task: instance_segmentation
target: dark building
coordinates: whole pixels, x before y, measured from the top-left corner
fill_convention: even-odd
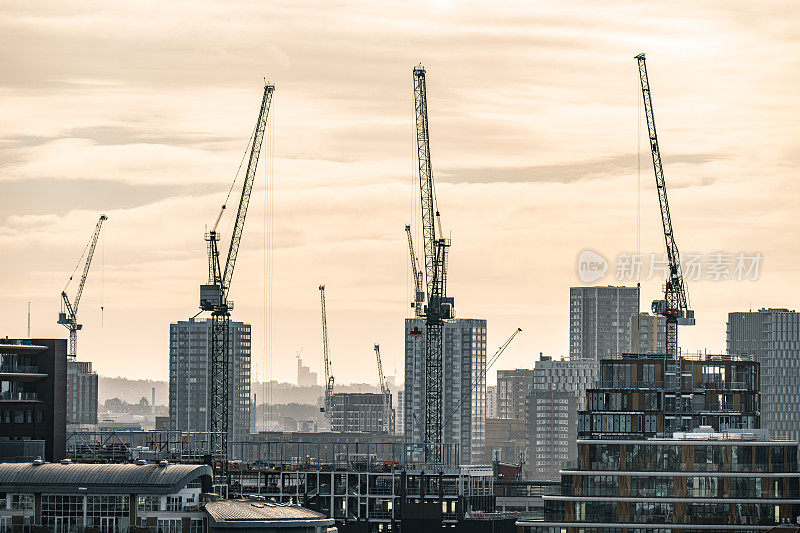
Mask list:
[[[67,423],[74,424],[97,424],[98,398],[98,376],[92,369],[92,362],[68,361],[67,366]]]
[[[788,521],[795,522],[800,514],[800,473],[797,468],[797,441],[770,438],[767,431],[759,428],[759,364],[746,358],[723,356],[672,359],[650,355],[625,355],[621,358],[601,360],[599,387],[587,392],[587,409],[579,414],[578,465],[562,469],[560,493],[544,495],[544,518],[539,520],[526,519],[516,522],[523,532],[539,533],[659,532],[724,531],[757,532]]]
[[[44,441],[44,460],[58,461],[65,457],[67,350],[67,341],[63,339],[0,339],[0,439],[3,445],[0,450],[5,450],[9,455],[1,459],[8,461],[31,460],[37,458],[27,456],[30,451],[30,441]],[[13,451],[16,441],[25,441],[20,455]]]
[[[603,359],[600,364],[600,380],[597,387],[587,390],[587,410],[580,411],[578,418],[578,438],[642,438],[669,435],[677,431],[687,431],[704,426],[719,432],[734,429],[760,429],[759,364],[747,358],[724,356],[685,357],[672,359],[657,355],[624,354],[620,359]]]

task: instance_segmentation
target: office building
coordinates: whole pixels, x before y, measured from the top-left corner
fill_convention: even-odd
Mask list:
[[[555,360],[548,356],[540,355],[539,360],[535,362],[533,373],[533,391],[547,391],[568,392],[576,396],[579,407],[584,406],[586,389],[594,386],[598,378],[598,363],[590,360]]]
[[[98,376],[92,369],[92,363],[69,360],[67,364],[67,390],[66,407],[68,424],[97,424],[98,398]]]
[[[639,313],[640,296],[638,287],[612,286],[570,287],[570,360],[586,359],[595,361],[631,351],[630,317]]]
[[[297,383],[299,387],[316,386],[317,384],[317,373],[311,371],[309,366],[304,365],[301,358],[298,355],[297,360]]]
[[[702,427],[721,432],[733,429],[760,429],[759,364],[747,358],[727,356],[702,356],[673,359],[649,354],[626,354],[617,359],[603,359],[600,364],[600,380],[595,387],[587,390],[587,404],[578,413],[578,438],[647,438],[689,431]]]
[[[514,370],[497,370],[497,417],[503,419],[509,419],[513,418],[521,420],[525,420],[525,402],[528,395],[533,390],[534,376],[534,369],[516,369]]]
[[[750,355],[761,364],[761,426],[776,435],[788,436],[794,440],[800,439],[800,364],[800,315],[796,311],[785,309],[761,309],[756,312],[729,312],[726,332],[727,352],[732,355]]]
[[[190,320],[177,322],[170,325],[170,358],[169,413],[171,430],[210,432],[210,404],[211,382],[209,374],[211,367],[211,320]],[[229,358],[231,366],[229,374],[229,438],[231,442],[244,440],[249,436],[251,413],[251,328],[249,324],[230,321],[230,349]]]
[[[578,401],[576,396],[570,392],[551,390],[534,390],[527,398],[525,430],[526,434],[527,461],[524,469],[527,478],[542,481],[559,481],[559,468],[568,461],[574,461],[577,457],[577,423]]]
[[[497,406],[498,395],[497,386],[495,385],[493,386],[487,386],[486,401],[486,406],[487,418],[498,418],[498,404]]]
[[[29,461],[38,457],[50,461],[58,461],[64,458],[66,437],[66,419],[67,341],[63,339],[6,339],[0,339],[0,372],[2,376],[0,383],[0,461]]]
[[[443,440],[445,445],[458,445],[462,465],[482,462],[485,451],[486,385],[486,320],[460,318],[446,321],[443,326],[443,413],[444,431]],[[425,350],[425,318],[407,318],[405,322],[405,406],[404,425],[406,441],[417,443],[424,442],[425,402],[424,398]]]
[[[630,332],[631,344],[630,353],[651,353],[662,354],[666,353],[666,317],[658,315],[653,315],[646,313],[639,313],[630,316]]]
[[[335,393],[332,400],[331,417],[331,431],[336,432],[365,432],[394,434],[394,412],[392,408],[391,394],[388,398],[388,418],[385,405],[384,396],[378,393]]]
[[[523,460],[526,447],[525,419],[486,418],[486,450],[482,463],[487,464],[498,462],[518,464]]]

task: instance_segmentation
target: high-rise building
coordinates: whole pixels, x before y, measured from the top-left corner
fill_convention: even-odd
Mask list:
[[[728,315],[726,338],[728,355],[750,355],[761,364],[761,426],[777,435],[788,436],[795,440],[800,440],[800,382],[797,377],[800,372],[800,314],[793,310],[783,309],[761,309],[756,312],[733,312]]]
[[[297,360],[297,382],[298,386],[302,387],[307,386],[317,386],[317,373],[311,371],[309,366],[304,365],[301,358],[298,355]]]
[[[211,380],[209,374],[211,367],[211,320],[190,320],[170,324],[170,367],[169,402],[170,426],[171,430],[210,432]],[[251,382],[251,328],[249,324],[231,321],[229,326],[230,350],[229,357],[231,368],[229,375],[229,441],[246,440],[250,430],[251,404],[250,392]]]
[[[516,369],[512,370],[497,370],[497,417],[503,419],[514,419],[525,420],[525,403],[527,397],[533,389],[534,379],[534,369]]]
[[[659,315],[654,315],[647,313],[639,313],[630,316],[630,323],[631,353],[649,353],[662,354],[666,353],[666,317]]]
[[[498,396],[497,385],[494,386],[487,386],[486,402],[487,406],[486,409],[487,414],[487,418],[498,418]]]
[[[460,318],[446,321],[443,325],[443,421],[444,431],[443,440],[445,445],[458,445],[461,464],[482,463],[485,451],[486,385],[486,335],[487,323],[485,319],[474,319]],[[405,322],[405,406],[404,425],[406,441],[416,443],[424,442],[425,404],[424,390],[425,362],[425,318],[407,318]]]
[[[92,363],[69,360],[67,364],[67,390],[66,407],[68,424],[97,424],[98,398],[98,376],[92,369]]]
[[[577,418],[578,402],[576,396],[570,392],[551,390],[534,390],[527,398],[525,430],[526,434],[527,460],[525,467],[525,472],[529,478],[541,481],[557,481],[559,477],[559,470],[565,462],[577,459]]]
[[[0,342],[0,373],[2,377],[0,384],[0,461],[30,461],[39,458],[49,461],[58,461],[64,458],[66,443],[66,413],[67,341],[63,339],[14,339],[2,338]]]
[[[630,324],[630,317],[639,313],[640,292],[638,287],[612,286],[570,287],[570,360],[587,359],[597,361],[603,358],[614,356],[631,351]]]
[[[533,390],[538,391],[547,391],[568,392],[576,396],[579,406],[584,406],[586,389],[593,387],[598,378],[598,363],[590,360],[555,360],[548,356],[540,355],[539,360],[535,362],[533,373]]]
[[[377,433],[386,432],[387,426],[386,421],[386,415],[383,395],[378,393],[335,393],[333,396],[331,414],[331,432],[364,432]],[[390,394],[389,401],[388,434],[394,434],[394,415]]]

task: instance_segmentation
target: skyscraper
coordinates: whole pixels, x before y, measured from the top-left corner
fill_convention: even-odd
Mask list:
[[[517,369],[513,370],[497,370],[497,418],[506,419],[514,419],[525,420],[525,411],[526,399],[533,389],[534,379],[534,369]]]
[[[761,309],[757,312],[729,312],[726,333],[727,352],[732,355],[750,355],[761,364],[761,426],[776,435],[789,436],[795,440],[800,439],[800,384],[797,377],[800,370],[800,314],[793,310],[783,309]]]
[[[486,320],[461,318],[445,321],[443,329],[443,421],[444,431],[443,440],[445,445],[458,445],[461,463],[465,464],[481,462],[485,451],[486,385]],[[406,442],[422,443],[424,439],[425,402],[424,397],[425,357],[425,318],[406,318],[405,323],[405,415],[404,425]]]
[[[597,361],[606,357],[616,356],[631,351],[630,317],[639,313],[640,292],[638,287],[612,286],[570,287],[570,360],[587,359]]]
[[[631,353],[649,353],[662,354],[666,353],[666,317],[647,313],[639,313],[630,316],[630,323]]]
[[[209,373],[211,368],[210,352],[211,320],[188,320],[170,324],[170,372],[169,397],[170,429],[184,431],[210,431],[210,399],[211,385]],[[230,321],[230,354],[231,370],[229,374],[229,441],[243,440],[249,435],[251,404],[250,394],[251,364],[251,328],[249,324]]]

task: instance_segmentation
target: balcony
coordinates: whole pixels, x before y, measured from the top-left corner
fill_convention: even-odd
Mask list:
[[[18,373],[37,374],[41,373],[37,365],[27,365],[9,364],[0,365],[0,373],[7,373],[11,374]]]
[[[37,401],[38,399],[37,394],[33,392],[0,392],[0,401]]]

